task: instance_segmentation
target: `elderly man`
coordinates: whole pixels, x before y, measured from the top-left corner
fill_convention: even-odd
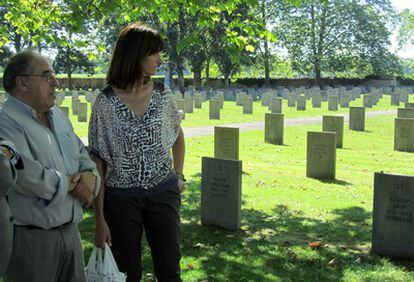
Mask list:
[[[3,78],[4,89],[10,94],[0,113],[0,135],[12,141],[24,159],[24,170],[18,173],[15,189],[8,193],[8,201],[14,220],[14,238],[12,255],[5,276],[5,281],[86,281],[85,277],[82,247],[77,225],[83,217],[82,205],[89,206],[98,192],[100,180],[94,162],[92,162],[81,141],[74,133],[70,122],[63,112],[54,107],[55,97],[55,89],[59,84],[47,59],[34,52],[27,51],[18,54],[11,58],[4,71]]]
[[[9,261],[12,249],[13,229],[13,218],[9,209],[6,197],[5,197],[8,191],[13,188],[16,181],[17,174],[16,169],[23,169],[23,164],[21,158],[14,148],[13,144],[0,138],[0,275],[2,275],[6,269]]]

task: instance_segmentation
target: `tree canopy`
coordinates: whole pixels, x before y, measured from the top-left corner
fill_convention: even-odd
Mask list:
[[[193,73],[195,86],[200,84],[203,69],[208,80],[212,66],[216,67],[227,82],[241,70],[248,69],[251,74],[265,76],[267,84],[270,79],[270,73],[275,73],[275,68],[284,68],[277,73],[292,75],[291,71],[320,80],[322,76],[344,76],[391,75],[400,73],[400,63],[397,57],[388,51],[390,34],[388,28],[396,14],[388,0],[314,0],[310,1],[290,0],[156,0],[150,1],[134,0],[0,0],[0,62],[12,52],[29,47],[41,50],[52,46],[59,62],[55,63],[56,67],[70,76],[73,71],[80,70],[87,73],[104,70],[112,52],[113,45],[120,29],[131,22],[144,21],[158,29],[166,39],[165,59],[169,62],[165,67],[170,74],[174,72],[178,75],[179,87],[183,92],[184,84],[184,74],[189,70]],[[402,17],[404,23],[400,33],[401,42],[413,39],[414,16],[407,11]],[[287,49],[288,58],[278,53],[277,45]]]

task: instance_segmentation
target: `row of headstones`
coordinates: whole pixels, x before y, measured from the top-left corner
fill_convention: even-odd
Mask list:
[[[195,108],[202,108],[203,99],[201,94],[196,94],[194,97],[176,98],[177,108],[185,113],[193,113]],[[218,93],[215,97],[211,98],[209,102],[209,119],[220,119],[220,111],[223,107],[224,103],[224,96]],[[253,97],[243,93],[238,93],[236,97],[236,105],[243,106],[243,114],[253,114]],[[344,108],[348,108],[352,97],[343,95],[339,104],[338,96],[328,96],[328,111],[337,111],[339,105]],[[267,105],[271,113],[282,113],[282,98],[272,95],[267,95],[268,102],[261,104],[265,106]],[[298,111],[305,111],[306,109],[307,100],[306,96],[299,96],[296,98],[292,98],[288,97],[288,107],[293,107],[296,105]],[[371,108],[378,103],[381,97],[379,95],[365,94],[363,97],[363,106],[366,108]],[[320,108],[322,100],[320,95],[314,95],[312,98],[312,106],[315,108]]]
[[[306,176],[318,179],[335,179],[336,169],[336,148],[343,148],[344,122],[344,116],[323,116],[322,127],[322,132],[308,132],[307,137],[307,157]],[[214,132],[214,158],[207,158],[209,163],[219,162],[218,164],[223,160],[228,160],[239,161],[239,128],[231,127],[222,127],[216,126]],[[401,109],[395,123],[394,146],[394,150],[405,151],[414,151],[414,118],[400,118],[400,112],[414,117],[414,108],[412,109]],[[267,113],[265,116],[264,141],[272,144],[283,145],[284,125],[284,114],[273,114]],[[365,108],[361,107],[351,107],[349,115],[349,130],[365,131]],[[219,189],[209,186],[201,190],[208,193],[212,189]],[[204,174],[211,174],[208,169],[202,172],[204,180]],[[230,177],[234,177],[238,179],[242,175],[232,176],[230,173]],[[241,160],[239,164],[234,164],[235,167],[241,166]],[[237,225],[232,221],[231,227]],[[232,170],[236,172],[239,170]]]
[[[393,105],[395,101],[408,102],[408,97],[409,93],[413,93],[410,87],[390,89],[390,87],[378,88],[373,88],[368,91],[364,88],[357,87],[351,88],[348,91],[346,87],[332,88],[328,87],[325,91],[318,88],[314,88],[306,89],[301,87],[291,90],[285,88],[280,91],[273,89],[259,89],[259,91],[252,89],[230,89],[210,91],[188,91],[184,93],[184,98],[189,98],[193,97],[196,100],[207,101],[207,96],[212,97],[222,97],[232,101],[235,96],[236,104],[240,106],[242,105],[242,100],[244,96],[251,96],[253,100],[260,96],[262,101],[262,106],[268,106],[272,96],[277,97],[282,97],[289,100],[288,106],[294,107],[299,96],[304,96],[308,99],[312,99],[313,107],[319,107],[320,101],[328,101],[330,96],[337,96],[338,100],[342,107],[348,107],[350,101],[354,100],[364,93],[370,94],[372,96],[366,96],[367,101],[365,107],[370,107],[370,104],[375,104],[385,93],[393,95]],[[175,94],[176,99],[183,99],[182,93],[176,91]],[[201,99],[197,98],[199,95]]]
[[[359,86],[338,86],[332,87],[328,86],[324,86],[322,90],[318,87],[307,88],[302,86],[300,87],[291,86],[287,88],[283,86],[278,86],[274,88],[265,87],[257,89],[252,87],[248,88],[244,87],[244,88],[235,87],[220,89],[200,89],[196,90],[190,87],[186,88],[184,95],[184,97],[192,97],[199,93],[203,95],[205,101],[207,97],[212,97],[221,94],[225,96],[227,100],[232,100],[236,97],[237,93],[243,92],[255,98],[263,97],[270,93],[277,96],[287,97],[289,93],[296,95],[303,94],[308,98],[315,94],[321,94],[325,102],[328,95],[336,95],[339,97],[343,94],[358,95],[367,93],[388,94],[406,94],[413,93],[413,87],[406,86],[400,87],[381,87]],[[175,90],[174,92],[179,98],[183,98],[179,90]]]
[[[78,117],[78,122],[87,122],[88,112],[88,104],[89,102],[92,106],[93,105],[98,94],[97,92],[84,92],[86,93],[78,92],[73,92],[73,94],[71,97],[72,102],[71,105],[71,109],[68,108],[70,107],[65,107],[61,106],[62,103],[65,98],[65,93],[61,92],[59,92],[56,97],[55,103],[56,107],[57,105],[68,117],[70,109],[72,111],[72,115],[77,115]],[[85,94],[85,98],[87,102],[88,103],[83,103],[80,101],[79,94]]]
[[[213,225],[232,230],[240,229],[241,221],[242,169],[242,161],[238,159],[239,128],[215,127],[214,142],[214,158],[202,157],[201,208],[201,222],[205,225]],[[404,258],[414,258],[414,227],[413,223],[414,203],[414,177],[380,173],[375,173],[374,190],[374,206],[373,219],[372,250],[376,253],[381,255]],[[318,170],[332,170],[332,166],[335,167],[335,148],[339,145],[335,132],[308,132],[307,151],[307,177],[319,178]],[[323,131],[330,131],[332,125],[336,131],[339,125],[343,130],[343,117],[333,116],[326,116],[323,120]],[[311,167],[317,167],[316,171]],[[271,116],[276,114],[265,114]]]

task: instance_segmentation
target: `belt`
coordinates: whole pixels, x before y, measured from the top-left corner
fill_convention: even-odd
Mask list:
[[[29,229],[44,230],[52,230],[61,229],[71,224],[72,224],[72,222],[68,222],[66,223],[65,223],[61,225],[47,229],[37,226],[33,225],[17,225],[15,226],[22,227]]]

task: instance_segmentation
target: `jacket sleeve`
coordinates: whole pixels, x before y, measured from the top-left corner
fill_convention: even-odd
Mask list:
[[[68,192],[68,178],[64,173],[44,166],[39,162],[35,160],[35,156],[32,155],[30,146],[27,140],[29,137],[16,121],[7,118],[7,116],[0,116],[0,136],[1,136],[13,142],[18,150],[24,162],[24,170],[17,170],[17,181],[14,190],[15,191],[30,197],[36,197],[51,201],[57,204],[64,200]]]

